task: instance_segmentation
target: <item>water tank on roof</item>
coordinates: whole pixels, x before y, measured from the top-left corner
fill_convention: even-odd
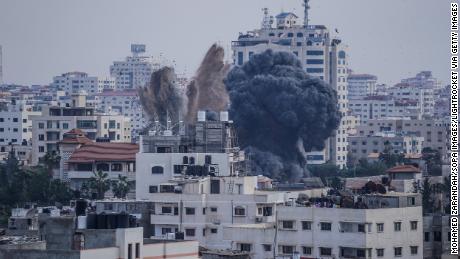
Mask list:
[[[106,215],[107,221],[107,229],[116,229],[117,227],[117,214],[113,213],[109,214]]]
[[[97,215],[97,229],[107,229],[107,215],[104,213],[102,213]]]
[[[125,213],[121,213],[117,215],[117,228],[128,228],[129,226],[129,215]]]
[[[76,201],[75,212],[77,217],[80,216],[84,215],[86,214],[87,202],[86,200],[80,199]]]
[[[225,122],[227,122],[229,119],[228,111],[221,111],[220,114],[220,121]]]
[[[97,215],[95,213],[91,213],[87,215],[86,221],[87,223],[86,222],[86,227],[89,229],[96,229],[97,227]]]
[[[197,117],[198,121],[202,122],[206,121],[206,112],[204,111],[198,111],[198,115]]]
[[[87,216],[78,216],[77,221],[78,229],[86,229],[87,227]]]

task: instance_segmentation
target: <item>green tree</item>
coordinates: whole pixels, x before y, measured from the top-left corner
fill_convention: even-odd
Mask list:
[[[426,177],[423,182],[421,187],[422,201],[423,213],[429,213],[433,212],[434,203],[433,194],[434,194],[432,185],[431,184],[428,177]]]
[[[57,168],[59,165],[61,157],[58,155],[56,151],[50,151],[52,152],[48,152],[43,156],[42,161],[48,173],[52,178],[53,176],[53,169]]]
[[[437,176],[442,175],[442,161],[440,152],[437,150],[435,150],[430,147],[424,147],[422,151],[422,159],[425,161],[428,174],[431,175]]]
[[[124,176],[118,175],[118,179],[117,180],[112,182],[112,190],[114,194],[115,197],[120,198],[126,198],[127,195],[130,189],[130,185],[128,181],[126,176]]]
[[[89,181],[89,186],[91,190],[95,193],[96,193],[96,198],[99,199],[103,199],[105,194],[110,188],[110,181],[108,178],[108,174],[104,172],[101,170],[92,173],[95,175],[91,177]]]

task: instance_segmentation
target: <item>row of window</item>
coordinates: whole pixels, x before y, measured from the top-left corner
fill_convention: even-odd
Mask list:
[[[49,128],[53,128],[53,121],[47,121],[46,123],[46,127]],[[45,123],[43,122],[39,122],[38,124],[38,128],[40,129],[44,129],[45,127]],[[62,123],[62,127],[63,129],[67,129],[69,128],[69,124],[67,123]],[[56,121],[55,124],[56,128],[60,128],[60,124],[59,121]]]
[[[13,132],[19,132],[19,129],[17,128],[13,128]],[[28,129],[27,131],[27,128],[24,128],[22,131],[22,132],[27,133]],[[0,128],[0,132],[5,132],[5,128]],[[11,128],[8,128],[8,131],[11,131]]]
[[[280,229],[289,230],[295,230],[295,225],[296,221],[292,220],[284,220],[280,222],[281,224]],[[358,224],[357,232],[366,232],[365,229],[366,224],[368,227],[368,232],[371,232],[371,228],[372,224],[370,223],[360,223],[362,224]],[[331,231],[332,229],[332,223],[328,222],[320,222],[320,230],[325,231]],[[312,222],[313,221],[301,221],[302,226],[302,230],[311,230]],[[397,221],[399,222],[394,222],[394,231],[397,232],[401,231],[402,223],[403,222]],[[418,226],[418,221],[410,221],[410,230],[417,230]],[[376,223],[377,231],[379,233],[384,232],[384,223]]]
[[[161,208],[161,214],[169,214],[178,215],[178,207],[168,206],[164,206],[162,207]],[[246,216],[246,208],[242,206],[235,206],[233,212],[234,210],[234,216]],[[196,208],[192,207],[185,207],[185,215],[196,215]],[[216,207],[209,207],[209,211],[212,213],[216,213],[219,209]],[[204,207],[206,208],[202,208],[202,214],[205,216],[208,208]],[[264,214],[271,215],[271,211],[263,211]]]
[[[13,118],[13,120],[11,121],[15,122],[19,122],[18,118]],[[6,120],[4,118],[0,118],[0,122],[4,122]],[[23,119],[22,121],[23,123],[27,123],[27,119]],[[9,121],[11,118],[8,118]]]

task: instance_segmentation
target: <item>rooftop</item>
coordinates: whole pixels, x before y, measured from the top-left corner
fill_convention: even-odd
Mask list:
[[[139,146],[137,144],[127,143],[121,143],[99,142],[91,142],[85,144],[80,148],[75,151],[71,156],[69,160],[70,163],[84,163],[100,161],[135,161],[136,154],[139,150]]]
[[[400,165],[393,167],[387,170],[386,173],[421,173],[421,170],[418,168],[412,165]]]

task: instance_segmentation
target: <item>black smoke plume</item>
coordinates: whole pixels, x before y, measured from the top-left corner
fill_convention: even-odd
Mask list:
[[[337,105],[337,98],[335,90],[321,80],[309,76],[302,68],[300,61],[292,54],[285,52],[275,52],[268,50],[260,54],[253,55],[251,59],[241,67],[236,67],[231,70],[225,82],[231,100],[230,115],[234,121],[240,144],[243,148],[252,147],[252,167],[258,168],[263,172],[271,172],[272,177],[294,180],[302,174],[307,176],[305,153],[314,149],[320,149],[324,148],[325,141],[339,125],[340,115]]]
[[[188,99],[187,112],[187,122],[192,123],[196,120],[197,110],[209,110],[217,112],[227,110],[229,102],[229,98],[223,81],[229,70],[230,66],[224,63],[224,49],[216,44],[213,44],[207,52],[191,83],[188,85],[186,94]]]
[[[173,123],[177,123],[180,119],[180,115],[184,113],[184,98],[175,82],[176,76],[172,67],[164,67],[152,73],[149,84],[139,89],[139,95],[141,103],[150,120],[153,121],[158,120],[162,125],[166,125],[168,116]]]

